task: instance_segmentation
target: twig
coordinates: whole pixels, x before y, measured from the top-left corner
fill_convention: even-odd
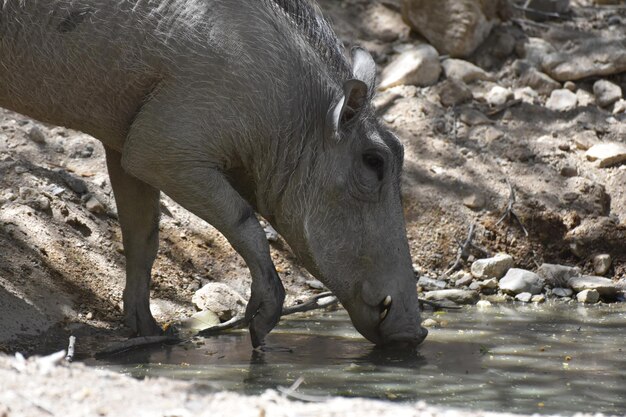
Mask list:
[[[322,396],[314,396],[295,392],[304,380],[301,375],[290,387],[286,388],[278,385],[277,390],[283,394],[284,396],[293,398],[301,401],[310,402],[322,402],[327,401],[330,397]]]
[[[75,354],[75,349],[76,337],[72,335],[69,338],[69,343],[66,356],[65,355],[65,360],[68,362],[72,362]]]
[[[496,227],[506,218],[515,220],[519,225],[522,229],[526,237],[530,236],[528,232],[524,226],[519,218],[513,210],[513,206],[516,201],[515,190],[507,178],[506,181],[510,191],[508,204],[504,214],[502,216],[496,223]]]
[[[472,241],[475,233],[475,223],[471,223],[466,240],[463,244],[459,244],[459,248],[457,252],[457,256],[455,261],[453,265],[443,274],[448,275],[455,270],[460,266],[462,260],[467,258],[469,255],[468,250],[471,246]]]
[[[418,298],[418,302],[421,304],[425,304],[430,306],[434,308],[436,310],[441,310],[445,309],[456,310],[461,309],[463,308],[457,305],[446,305],[438,303],[433,301],[420,298]]]
[[[528,7],[527,8],[528,1],[525,6],[521,6],[513,4],[513,8],[523,11],[528,14],[528,13],[553,18],[558,19],[562,19],[563,17],[560,13],[552,12],[547,12],[532,8]]]
[[[115,343],[95,354],[96,359],[103,357],[108,356],[151,345],[163,343],[177,343],[183,340],[175,336],[167,335],[161,336],[149,336],[132,338],[119,343]]]

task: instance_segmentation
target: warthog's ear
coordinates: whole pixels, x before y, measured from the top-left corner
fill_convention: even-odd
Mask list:
[[[375,91],[376,73],[376,65],[370,53],[361,47],[352,47],[352,61],[353,73],[355,78],[364,82],[368,88],[368,94],[371,99]]]
[[[327,136],[333,136],[337,134],[342,125],[348,122],[354,118],[364,106],[367,102],[369,98],[368,87],[365,82],[358,79],[350,79],[343,84],[343,95],[340,100],[331,106],[327,114],[326,127]]]

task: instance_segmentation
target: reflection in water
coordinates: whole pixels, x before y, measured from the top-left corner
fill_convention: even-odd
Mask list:
[[[355,332],[345,312],[299,316],[284,320],[268,339],[270,345],[292,347],[292,352],[278,351],[259,354],[251,351],[249,337],[245,331],[233,332],[180,345],[136,351],[90,364],[120,371],[136,377],[159,376],[202,381],[205,389],[232,390],[248,394],[258,394],[266,389],[289,385],[301,375],[305,381],[298,390],[305,394],[356,396],[397,400],[424,400],[430,403],[457,407],[528,413],[569,413],[579,411],[626,414],[626,356],[623,331],[626,326],[626,303],[586,307],[559,303],[541,306],[495,306],[482,310],[471,308],[446,313],[436,317],[445,327],[432,329],[426,342],[416,349],[387,350],[375,348]]]

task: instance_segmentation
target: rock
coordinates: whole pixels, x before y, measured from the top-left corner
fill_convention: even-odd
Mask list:
[[[46,211],[50,209],[50,201],[36,189],[29,187],[19,187],[19,197],[22,203],[36,210],[42,211]]]
[[[551,78],[546,74],[532,67],[525,71],[522,75],[520,79],[521,83],[532,88],[541,94],[546,95],[550,94],[554,90],[561,88],[561,84]]]
[[[525,303],[529,303],[530,302],[533,295],[531,293],[527,292],[523,292],[518,294],[515,296],[516,301],[517,300]]]
[[[526,43],[520,43],[517,51],[518,55],[526,60],[529,64],[539,68],[542,66],[544,57],[557,52],[554,46],[547,41],[541,38],[529,37]]]
[[[16,165],[14,168],[14,172],[19,175],[20,174],[22,174],[28,172],[28,168],[25,167],[21,165]]]
[[[496,278],[502,277],[513,265],[513,258],[507,254],[497,254],[495,257],[476,260],[471,266],[471,272],[474,277],[479,279]]]
[[[106,210],[104,206],[95,196],[91,195],[86,199],[85,204],[85,206],[89,212],[96,214],[102,214],[106,212]]]
[[[597,104],[601,107],[607,107],[613,104],[617,101],[622,98],[622,92],[621,87],[609,81],[600,79],[593,84],[593,92],[595,96]]]
[[[523,292],[527,292],[533,294],[538,294],[542,291],[546,281],[538,275],[530,271],[516,268],[511,268],[499,282],[499,286],[502,291],[509,294],[518,294]]]
[[[626,161],[626,144],[618,142],[610,142],[606,143],[602,143],[594,145],[586,151],[586,156],[589,161],[599,161],[598,166],[602,168],[608,167],[619,164]]]
[[[491,306],[492,304],[490,301],[486,300],[481,300],[476,303],[476,305],[477,307],[483,309],[481,308],[486,308]]]
[[[441,104],[446,107],[455,106],[471,100],[473,99],[473,94],[469,87],[461,81],[452,79],[448,79],[443,82],[440,87],[438,92]]]
[[[609,270],[611,266],[612,260],[611,255],[607,254],[596,255],[593,259],[593,263],[594,271],[596,274],[601,276],[606,274]]]
[[[599,139],[596,132],[592,130],[586,130],[575,134],[572,139],[577,149],[582,150],[587,150],[594,145],[599,143]]]
[[[29,139],[38,144],[45,144],[46,142],[46,138],[44,134],[41,129],[37,125],[33,125],[29,130],[27,135]]]
[[[447,285],[445,281],[433,279],[425,276],[421,276],[418,280],[417,285],[428,291],[433,290],[437,290],[444,289]]]
[[[468,273],[461,271],[463,274],[462,276],[458,278],[455,282],[455,286],[458,287],[466,286],[470,284],[471,284],[474,279],[472,275]]]
[[[386,89],[394,86],[403,85],[428,86],[436,83],[441,73],[441,67],[437,50],[428,44],[420,44],[411,47],[393,59],[391,63],[383,70],[381,77],[380,89]]]
[[[577,91],[577,87],[575,83],[571,81],[566,81],[563,85],[564,88],[573,92],[575,92]]]
[[[530,87],[525,87],[521,88],[514,89],[514,98],[528,104],[535,104],[538,100],[538,94],[535,90]]]
[[[469,84],[479,80],[486,81],[494,81],[494,76],[489,74],[481,68],[467,61],[459,59],[450,58],[445,60],[441,63],[446,78],[459,80]]]
[[[526,17],[533,20],[540,21],[546,20],[548,18],[548,14],[559,14],[566,13],[569,9],[569,0],[529,0],[524,4],[527,9],[525,12]]]
[[[478,210],[482,209],[485,205],[485,197],[481,194],[477,193],[473,193],[463,199],[463,204],[467,207],[473,210]]]
[[[422,322],[422,326],[425,327],[434,327],[438,325],[438,322],[431,318],[428,318]]]
[[[496,85],[484,96],[488,104],[492,106],[500,106],[505,104],[506,102],[514,97],[512,90],[508,88],[501,87]]]
[[[557,287],[552,289],[552,294],[558,297],[565,298],[570,298],[573,294],[573,290],[569,288],[568,288]]]
[[[557,288],[567,285],[570,278],[580,276],[582,271],[577,267],[572,267],[556,264],[543,263],[537,270],[538,275],[545,280],[546,284],[556,289]]]
[[[440,290],[431,291],[424,293],[424,299],[431,301],[441,301],[448,300],[457,304],[475,304],[479,300],[479,296],[477,292],[473,291],[456,289],[444,289]]]
[[[477,281],[470,282],[469,289],[475,291],[479,291],[481,288],[481,282]]]
[[[615,101],[614,107],[612,113],[613,114],[625,113],[626,111],[626,100],[622,99],[621,99],[616,102]]]
[[[264,232],[266,236],[266,239],[270,242],[277,242],[279,238],[279,236],[277,232],[271,225],[267,224],[266,223],[263,227]]]
[[[194,332],[198,332],[205,329],[218,325],[221,321],[215,312],[208,310],[204,310],[194,314],[190,317],[180,321],[180,326],[182,329],[189,330]]]
[[[455,57],[464,57],[469,55],[486,39],[494,25],[498,20],[496,12],[499,5],[499,0],[403,0],[402,7],[402,14],[404,19],[413,29],[421,34],[442,53]]]
[[[574,177],[578,175],[578,170],[577,168],[572,166],[567,165],[563,167],[562,167],[560,171],[561,176],[569,178]]]
[[[580,107],[595,106],[595,96],[591,93],[587,91],[582,89],[578,89],[575,93],[577,97],[577,106]]]
[[[192,302],[201,310],[208,310],[214,312],[219,317],[221,321],[226,321],[238,315],[243,315],[247,302],[242,296],[226,284],[215,282],[211,282],[202,287],[200,290],[196,291],[192,298]]]
[[[546,107],[551,110],[556,111],[567,111],[572,110],[576,107],[577,103],[577,96],[572,92],[566,89],[557,89],[552,91],[549,98],[546,103]]]
[[[305,282],[308,287],[309,285],[309,288],[319,290],[323,290],[325,289],[325,285],[323,283],[316,279],[311,279],[313,280],[306,280]]]
[[[465,107],[460,110],[459,115],[459,120],[464,123],[470,126],[487,125],[494,122],[486,116],[480,111],[476,109],[469,107]]]
[[[596,276],[582,276],[578,277],[569,278],[568,285],[577,293],[584,290],[595,290],[604,297],[611,298],[615,296],[617,292],[617,287],[610,279]]]
[[[498,280],[495,278],[490,278],[480,282],[480,288],[484,290],[484,289],[491,290],[498,288]]]
[[[67,185],[72,190],[76,193],[81,195],[87,193],[88,189],[85,181],[72,175],[65,171],[60,170],[59,173]]]
[[[530,301],[537,304],[545,302],[546,299],[544,295],[542,294],[538,294],[532,296]]]
[[[559,51],[546,54],[541,61],[541,68],[554,79],[561,82],[572,81],[595,76],[605,76],[620,73],[626,71],[626,38],[611,38],[598,36],[591,38],[568,39],[566,44],[558,48]]]
[[[590,289],[592,290],[584,290],[578,293],[576,297],[579,302],[591,304],[596,303],[600,300],[600,295],[598,291],[594,289]]]

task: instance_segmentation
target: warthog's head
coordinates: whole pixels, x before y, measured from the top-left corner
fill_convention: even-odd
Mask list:
[[[420,324],[416,286],[407,239],[401,201],[400,182],[403,160],[403,148],[398,139],[377,121],[370,102],[375,85],[375,65],[370,55],[362,49],[354,49],[353,54],[353,78],[344,82],[342,90],[326,110],[323,144],[308,155],[304,155],[301,167],[294,176],[273,222],[308,269],[334,292],[348,312],[357,330],[375,344],[390,344],[396,342],[420,343],[428,333]]]

